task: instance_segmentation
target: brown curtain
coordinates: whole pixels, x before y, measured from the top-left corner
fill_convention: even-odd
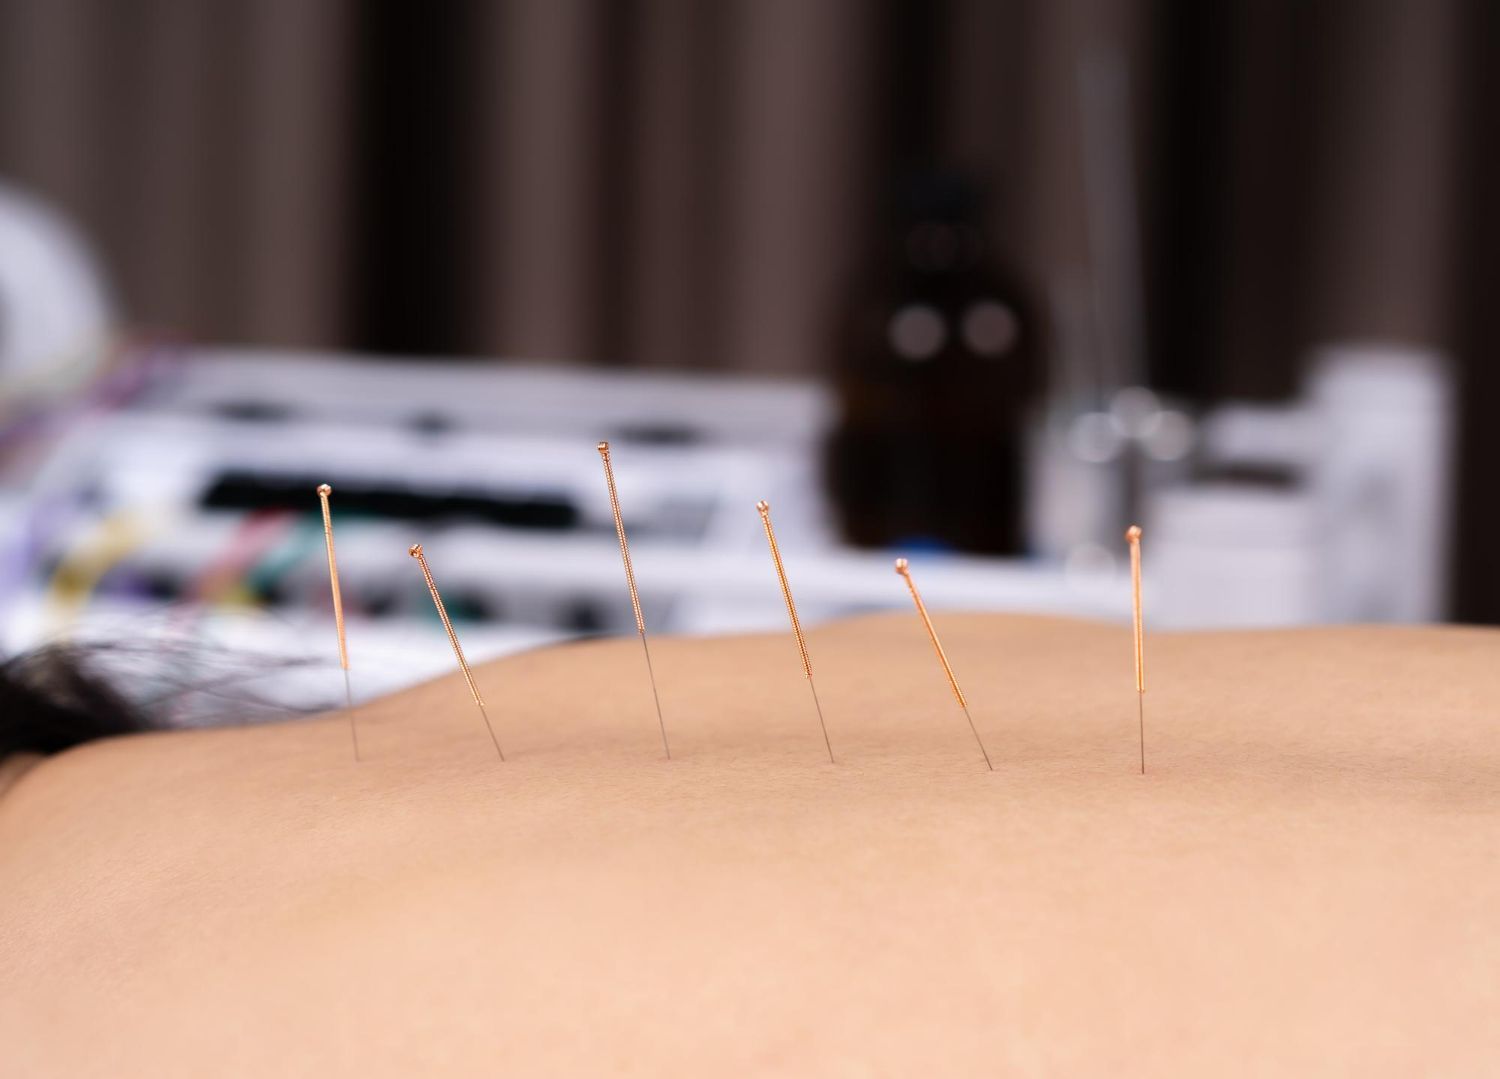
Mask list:
[[[778,0],[707,4],[690,0],[652,0],[636,5],[604,5],[588,0],[543,0],[488,7],[476,33],[481,80],[475,129],[480,194],[473,278],[486,285],[471,345],[479,350],[667,365],[802,370],[818,367],[829,309],[845,275],[866,208],[872,50],[868,5],[859,0]]]
[[[96,240],[132,321],[205,340],[775,371],[822,369],[831,323],[867,241],[896,158],[893,114],[912,107],[932,158],[968,168],[988,185],[995,246],[1061,324],[1058,345],[1090,340],[1100,368],[1200,395],[1286,393],[1304,349],[1327,336],[1388,336],[1451,345],[1457,95],[1473,11],[1456,0],[1250,0],[1212,5],[1095,0],[717,0],[534,0],[367,6],[336,0],[0,0],[0,174],[57,202]],[[910,65],[916,28],[930,35],[928,64]]]
[[[1454,226],[1464,34],[1476,7],[1446,0],[1266,0],[1262,2],[1163,8],[1152,45],[1157,79],[1149,226],[1154,243],[1152,337],[1162,376],[1196,396],[1236,395],[1280,397],[1294,390],[1299,362],[1309,347],[1334,339],[1383,339],[1449,348],[1455,340],[1450,277],[1458,255]]]
[[[440,351],[670,365],[801,370],[818,365],[827,314],[849,265],[852,239],[866,212],[873,20],[862,0],[600,3],[582,0],[364,7],[339,0],[0,0],[0,175],[44,195],[73,216],[96,242],[133,321],[209,341]]]
[[[348,13],[341,3],[276,0],[206,4],[191,0],[0,0],[0,176],[51,200],[80,224],[102,254],[125,311],[138,323],[209,339],[334,344],[343,333],[345,267],[342,219],[348,176],[347,124]]]

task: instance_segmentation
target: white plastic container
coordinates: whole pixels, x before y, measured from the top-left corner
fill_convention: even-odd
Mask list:
[[[1325,347],[1314,354],[1307,394],[1315,438],[1308,472],[1319,515],[1321,604],[1328,621],[1434,621],[1444,617],[1451,514],[1450,472],[1453,405],[1448,365],[1440,354],[1412,346],[1350,343]]]
[[[1149,503],[1143,540],[1147,616],[1160,628],[1211,628],[1308,624],[1318,621],[1320,613],[1316,578],[1319,559],[1314,502],[1308,492],[1237,483],[1214,483],[1180,486],[1157,493]]]

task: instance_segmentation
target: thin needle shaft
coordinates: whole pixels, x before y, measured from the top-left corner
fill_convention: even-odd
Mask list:
[[[1145,691],[1143,626],[1141,580],[1141,546],[1142,528],[1134,525],[1127,530],[1125,537],[1130,546],[1130,555],[1133,601],[1133,629],[1136,685],[1138,696],[1138,716],[1140,747],[1140,772],[1143,776],[1146,771],[1144,735],[1144,695]]]
[[[597,448],[602,460],[612,512],[633,612],[644,653],[656,709],[664,752],[667,759],[671,759],[671,755],[648,645],[645,625],[630,554],[611,462],[610,447],[608,441],[599,441]]]
[[[805,674],[809,682],[830,763],[835,763],[831,744],[817,695],[808,651],[770,518],[768,502],[761,500],[756,506],[761,518],[785,602]]]
[[[361,760],[356,725],[349,668],[344,668],[343,673],[345,688],[346,706],[350,719],[350,730],[354,756],[357,763]]]
[[[819,699],[816,691],[815,682],[809,674],[808,682],[814,702],[830,763],[835,763]]]
[[[360,762],[360,756],[355,713],[353,707],[345,624],[335,549],[329,498],[332,492],[331,486],[325,483],[315,489],[319,497],[323,524],[340,662],[344,677],[346,692],[346,709],[348,713],[355,762]]]
[[[671,759],[670,747],[667,739],[658,692],[654,677],[654,670],[646,637],[643,633],[640,638],[653,694],[653,699],[657,713],[665,757],[669,760]]]
[[[988,769],[993,771],[993,764],[970,713],[967,704],[931,619],[910,572],[908,559],[898,558],[895,562],[895,570],[905,581],[921,619],[955,697],[968,722]]]
[[[1145,775],[1144,732],[1144,691],[1138,692],[1138,723],[1140,743],[1140,774]]]
[[[418,563],[438,614],[449,639],[453,651],[471,692],[474,701],[480,712],[500,760],[505,760],[501,746],[493,728],[482,698],[433,578],[421,545],[416,543],[409,548],[409,553]]]

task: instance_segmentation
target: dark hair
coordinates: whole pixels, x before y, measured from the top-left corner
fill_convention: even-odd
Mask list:
[[[0,663],[0,757],[19,750],[51,754],[94,739],[147,730],[161,724],[153,724],[144,712],[113,687],[109,680],[91,669],[87,648],[58,643]]]
[[[301,691],[274,691],[274,686],[297,669],[316,669],[329,664],[220,646],[207,639],[187,645],[142,628],[135,640],[54,643],[0,663],[0,757],[18,750],[50,754],[96,739],[147,731],[280,720],[337,706],[333,696]]]

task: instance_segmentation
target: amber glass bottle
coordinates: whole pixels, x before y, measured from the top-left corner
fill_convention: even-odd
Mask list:
[[[925,172],[902,185],[868,267],[845,312],[837,344],[837,387],[842,412],[828,449],[828,478],[845,538],[858,546],[921,544],[979,553],[1018,554],[1022,543],[1024,422],[1042,381],[1040,347],[1030,305],[993,260],[981,226],[980,201],[974,187],[956,174]]]

